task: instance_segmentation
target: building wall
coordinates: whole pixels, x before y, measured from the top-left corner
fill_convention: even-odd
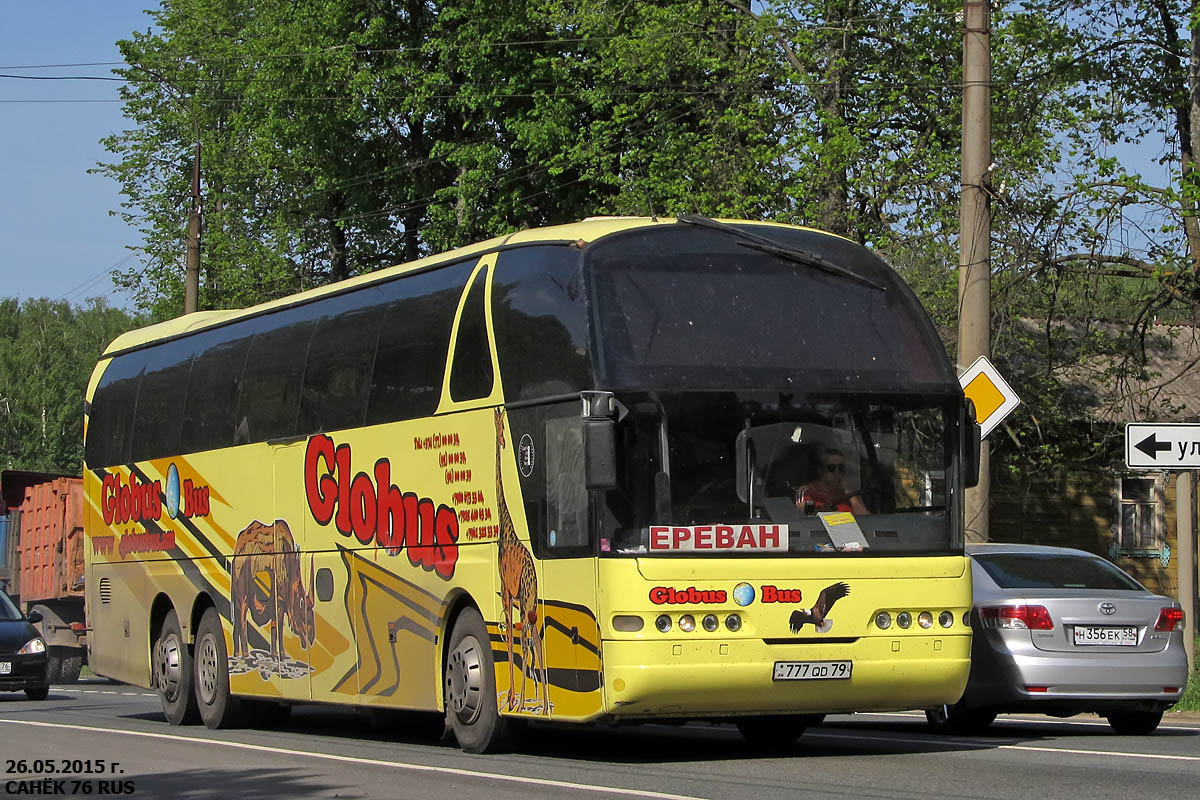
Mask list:
[[[1178,594],[1178,550],[1175,478],[1169,474],[1162,483],[1160,528],[1170,555],[1165,566],[1161,556],[1133,556],[1115,552],[1116,496],[1118,476],[1112,472],[1063,471],[1052,479],[1030,480],[1018,475],[994,475],[991,484],[990,535],[991,541],[1051,545],[1077,548],[1108,558],[1153,591],[1173,597]]]

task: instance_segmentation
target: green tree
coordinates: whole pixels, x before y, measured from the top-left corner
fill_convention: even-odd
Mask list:
[[[80,308],[61,301],[0,299],[0,468],[38,470],[78,475],[82,462],[83,440],[83,403],[88,381],[101,353],[113,338],[135,326],[135,320],[123,311],[109,307],[101,300],[92,300]]]

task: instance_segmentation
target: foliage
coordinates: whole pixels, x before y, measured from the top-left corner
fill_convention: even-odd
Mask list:
[[[93,300],[79,308],[62,301],[0,299],[0,469],[18,469],[78,474],[82,463],[82,443],[83,401],[89,377],[103,350],[115,336],[135,326],[135,320],[123,311],[109,307],[101,300]]]
[[[1191,673],[1183,695],[1180,700],[1171,710],[1182,712],[1200,712],[1200,669]],[[1196,637],[1193,653],[1200,655],[1200,635]]]
[[[246,305],[513,230],[600,214],[702,214],[770,218],[825,228],[876,248],[903,273],[931,311],[953,353],[957,318],[962,50],[961,0],[666,0],[656,3],[616,0],[328,0],[296,4],[275,0],[165,0],[152,15],[156,27],[123,40],[126,114],[134,126],[104,141],[114,158],[100,168],[122,184],[126,218],[143,229],[145,262],[121,276],[144,309],[165,317],[181,311],[184,238],[195,144],[202,144],[204,211],[201,308]],[[1137,408],[1124,388],[1148,377],[1156,321],[1200,322],[1200,233],[1190,120],[1200,118],[1189,91],[1191,0],[1012,0],[992,13],[992,233],[993,356],[1025,402],[993,444],[995,465],[1026,473],[1114,462],[1121,435],[1117,404]],[[1129,148],[1151,144],[1168,180],[1156,181],[1125,164]],[[1148,419],[1172,409],[1138,407]]]

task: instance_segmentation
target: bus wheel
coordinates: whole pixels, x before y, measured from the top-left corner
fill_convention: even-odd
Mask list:
[[[757,748],[768,751],[780,751],[789,747],[805,732],[805,715],[773,715],[740,718],[736,723],[738,730],[746,741]]]
[[[154,684],[167,720],[171,725],[192,724],[197,720],[198,714],[193,688],[193,670],[191,653],[183,638],[175,610],[170,610],[164,619],[153,650],[152,665]]]
[[[475,608],[467,608],[458,617],[450,639],[444,678],[444,699],[451,726],[460,747],[467,753],[490,753],[501,752],[511,747],[513,736],[509,721],[499,714],[495,682],[495,670],[489,638],[482,618]]]
[[[196,696],[200,715],[207,727],[213,729],[234,727],[243,723],[242,706],[238,699],[230,696],[227,651],[219,615],[215,609],[210,608],[204,612],[197,633],[195,651],[195,678]]]

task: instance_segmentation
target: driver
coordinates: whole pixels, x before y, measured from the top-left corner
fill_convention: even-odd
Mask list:
[[[865,515],[870,513],[857,490],[851,491],[845,486],[846,474],[846,465],[843,453],[836,448],[825,448],[821,454],[820,474],[817,479],[803,485],[796,491],[795,500],[797,509],[803,514],[812,514],[822,511],[848,511],[858,515]]]

